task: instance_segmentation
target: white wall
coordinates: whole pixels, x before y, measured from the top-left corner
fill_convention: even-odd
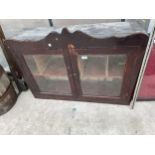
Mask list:
[[[63,27],[71,25],[86,24],[102,23],[115,22],[119,22],[122,20],[118,19],[53,19],[52,22],[53,20],[53,25],[57,27]]]
[[[155,19],[151,19],[148,27],[148,33],[151,33],[155,24]]]
[[[2,26],[4,33],[6,37],[7,38],[11,36],[17,35],[21,33],[21,32],[25,30],[34,28],[39,27],[49,27],[49,24],[47,19],[37,19],[39,20],[34,19],[28,20],[18,19],[14,19],[8,20],[10,19],[4,20],[6,19],[0,19],[0,25]],[[53,19],[53,22],[54,26],[60,27],[64,27],[69,25],[84,24],[98,23],[109,22],[119,22],[122,20],[118,19]],[[3,66],[3,67],[8,68],[8,65],[4,56],[0,47],[0,64],[4,65]],[[149,31],[151,31],[151,26],[155,21],[155,20],[151,20],[151,25],[150,23]],[[139,21],[141,21],[140,19]]]

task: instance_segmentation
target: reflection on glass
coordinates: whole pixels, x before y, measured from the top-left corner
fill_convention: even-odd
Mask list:
[[[62,95],[67,94],[71,94],[70,84],[69,81],[65,64],[64,60],[63,55],[25,55],[24,57],[29,68],[34,77],[41,91],[45,92],[49,92],[49,93]]]
[[[121,88],[122,84],[123,76],[126,60],[126,55],[82,55],[78,56],[78,66],[80,74],[80,76],[82,91],[83,95],[100,96],[120,96]]]

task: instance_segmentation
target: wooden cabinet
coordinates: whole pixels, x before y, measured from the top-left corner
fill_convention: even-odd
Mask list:
[[[47,35],[40,40],[24,40],[20,41],[15,39],[9,40],[5,42],[22,73],[24,78],[35,97],[61,99],[87,101],[120,104],[129,104],[131,100],[133,91],[135,86],[147,43],[148,37],[144,32],[138,33],[133,32],[128,34],[123,35],[124,33],[115,36],[107,36],[106,32],[104,32],[104,27],[99,29],[95,28],[104,34],[98,37],[90,36],[88,28],[86,32],[80,31],[69,32],[67,29],[63,29],[62,33],[52,32]],[[96,35],[97,33],[91,33]]]

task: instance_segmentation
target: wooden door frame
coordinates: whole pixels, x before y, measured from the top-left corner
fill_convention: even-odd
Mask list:
[[[82,50],[80,49],[85,49],[89,50],[101,48],[102,49],[109,48],[113,50],[116,50],[116,48],[124,48],[125,52],[128,51],[129,48],[133,48],[134,50],[134,52],[128,52],[128,55],[131,57],[129,62],[127,62],[128,66],[128,68],[133,68],[129,65],[133,64],[133,60],[136,55],[137,55],[137,60],[136,62],[137,64],[133,70],[131,71],[133,76],[132,76],[131,80],[128,78],[126,78],[128,82],[129,83],[133,86],[128,88],[130,92],[130,97],[128,97],[128,100],[126,104],[128,104],[129,105],[132,98],[133,93],[136,83],[140,69],[140,68],[143,58],[147,44],[148,38],[148,36],[144,34],[136,34],[130,35],[126,37],[119,38],[113,37],[103,39],[95,38],[91,37],[80,31],[77,31],[73,33],[71,33],[66,29],[64,29],[62,33],[66,38],[66,49],[68,50],[68,54],[70,52],[68,46],[72,48]],[[124,103],[128,93],[127,90],[125,96],[124,94],[124,99],[121,101]],[[73,67],[76,71],[77,69],[76,63],[72,63],[74,64]],[[75,61],[76,54],[72,54],[74,59]],[[125,90],[126,88],[126,84],[123,89]],[[108,54],[109,52],[111,50],[108,50]],[[77,80],[78,81],[79,81],[78,77]],[[81,89],[80,86],[79,89]]]
[[[105,99],[109,100],[110,102],[114,100],[120,100],[124,102],[122,103],[127,102],[129,105],[129,102],[134,85],[136,79],[134,75],[135,74],[133,69],[131,68],[135,67],[137,71],[138,70],[139,70],[138,64],[139,64],[141,60],[138,57],[139,47],[127,47],[121,48],[122,47],[115,49],[104,48],[92,49],[68,49],[68,53],[69,51],[71,56],[72,54],[72,59],[69,61],[72,63],[73,69],[74,70],[73,73],[76,73],[76,76],[74,76],[74,80],[76,81],[77,93],[78,91],[79,97],[77,97],[81,99],[84,98],[90,98],[89,96],[83,95],[82,94],[81,81],[80,83],[79,71],[77,63],[77,53],[89,55],[90,54],[94,55],[99,54],[103,55],[110,54],[110,55],[115,54],[123,54],[127,56],[126,62],[125,66],[126,65],[123,76],[121,93],[119,97],[109,96],[111,97],[106,96],[100,97],[98,96],[90,97],[96,99],[103,101]],[[129,79],[128,77],[130,75],[134,78]],[[124,54],[124,50],[126,51]],[[73,51],[75,52],[70,52]],[[137,73],[136,74],[137,76]]]
[[[73,98],[75,95],[75,91],[74,89],[72,76],[70,76],[71,74],[71,68],[68,63],[69,62],[66,54],[63,49],[53,49],[46,47],[48,48],[41,48],[44,47],[41,42],[37,43],[39,42],[32,43],[26,42],[22,43],[24,44],[24,49],[22,45],[13,52],[13,56],[16,61],[17,61],[18,65],[22,67],[21,73],[22,72],[23,72],[23,76],[29,87],[32,91],[35,97],[41,97],[45,96],[45,98],[50,96],[53,98],[62,98],[60,99]],[[47,55],[61,55],[63,56],[66,69],[69,82],[71,91],[73,93],[70,95],[58,95],[46,92],[41,92],[34,78],[34,77],[31,72],[24,58],[24,55],[40,55],[38,54]],[[10,47],[12,48],[14,48],[13,46],[15,45],[16,47],[15,43],[11,43]],[[39,48],[34,48],[39,46],[41,45],[41,47]],[[34,50],[32,50],[30,51],[29,48]],[[11,46],[12,44],[12,47]],[[42,52],[43,51],[45,52]]]

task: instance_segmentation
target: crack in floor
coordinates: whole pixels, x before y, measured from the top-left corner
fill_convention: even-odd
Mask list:
[[[72,122],[73,122],[74,119],[76,114],[77,109],[78,108],[74,107],[72,109],[71,119],[72,117]],[[70,128],[69,126],[68,129],[67,134],[71,135],[72,134],[72,124],[71,124]]]

